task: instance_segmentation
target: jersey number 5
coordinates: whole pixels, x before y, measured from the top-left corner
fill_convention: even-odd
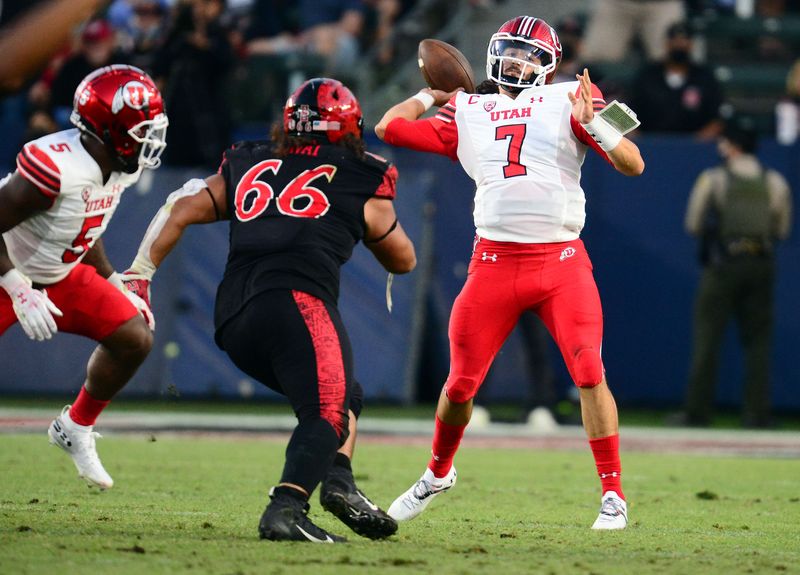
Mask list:
[[[505,178],[510,178],[518,176],[523,176],[527,174],[527,168],[520,163],[522,145],[526,134],[526,124],[514,124],[510,125],[502,125],[497,127],[495,133],[495,141],[510,139],[507,155],[507,164],[503,166],[503,173]]]
[[[323,176],[330,182],[333,178],[337,167],[326,164],[303,172],[287,184],[277,196],[276,204],[280,213],[293,217],[318,218],[324,215],[330,207],[330,202],[324,192],[310,185],[313,180]],[[271,159],[260,162],[249,169],[240,180],[236,188],[234,201],[237,220],[244,222],[257,218],[268,208],[270,202],[275,195],[272,187],[265,182],[257,179],[267,170],[277,175],[283,160]],[[302,204],[299,200],[305,200]]]
[[[72,263],[76,261],[86,253],[87,247],[91,240],[87,235],[90,230],[102,227],[104,215],[98,215],[87,217],[83,222],[81,229],[78,234],[72,242],[73,249],[66,249],[62,255],[62,263]]]

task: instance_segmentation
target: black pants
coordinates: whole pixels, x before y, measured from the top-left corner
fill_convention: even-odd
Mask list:
[[[352,398],[361,400],[353,376],[353,362],[350,342],[336,306],[305,293],[291,290],[272,290],[261,294],[251,300],[240,313],[224,326],[219,334],[219,341],[237,367],[258,381],[288,398],[299,421],[287,448],[286,461],[281,482],[300,485],[310,494],[326,473],[339,446],[346,440],[348,433],[348,411]]]
[[[769,416],[770,409],[769,392],[769,365],[773,319],[774,263],[773,258],[739,257],[706,267],[702,276],[695,305],[693,351],[687,396],[687,411],[689,416],[699,421],[708,420],[711,416],[716,386],[720,352],[726,328],[732,318],[736,321],[744,353],[744,384],[743,417],[746,422],[764,422]]]

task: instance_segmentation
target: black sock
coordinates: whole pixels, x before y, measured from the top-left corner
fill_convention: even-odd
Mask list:
[[[350,458],[341,452],[337,452],[333,464],[336,466],[344,468],[352,472],[351,462]]]
[[[316,417],[301,420],[295,429],[287,447],[285,464],[280,483],[290,483],[302,487],[307,493],[311,494],[326,474],[332,463],[339,447],[339,438],[331,424],[321,418]]]

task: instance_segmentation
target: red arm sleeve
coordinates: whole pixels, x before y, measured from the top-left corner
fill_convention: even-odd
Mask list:
[[[588,133],[582,125],[570,114],[570,122],[573,132],[579,141],[592,148],[604,159],[609,163],[613,165],[607,154]],[[604,108],[606,103],[601,91],[595,84],[592,84],[593,108],[595,113]],[[579,98],[579,89],[577,95]]]
[[[436,153],[447,156],[453,160],[457,160],[458,134],[455,119],[455,97],[443,106],[433,118],[411,121],[401,118],[396,118],[387,125],[384,140],[390,144],[419,151]]]

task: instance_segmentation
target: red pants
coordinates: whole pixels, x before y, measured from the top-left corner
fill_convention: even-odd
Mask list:
[[[601,383],[604,371],[600,355],[603,323],[600,299],[593,276],[591,263],[581,240],[548,244],[524,244],[493,241],[477,238],[467,280],[452,309],[449,327],[451,362],[450,374],[445,385],[449,399],[457,403],[468,401],[476,394],[495,356],[525,310],[530,309],[539,315],[558,345],[575,384],[582,387],[591,387]]]
[[[99,275],[94,267],[84,264],[78,264],[63,280],[45,287],[48,297],[63,313],[63,317],[53,316],[60,331],[86,336],[96,341],[101,341],[112,334],[122,325],[137,315],[138,311],[123,293]],[[17,321],[10,298],[4,290],[0,289],[0,336]]]

